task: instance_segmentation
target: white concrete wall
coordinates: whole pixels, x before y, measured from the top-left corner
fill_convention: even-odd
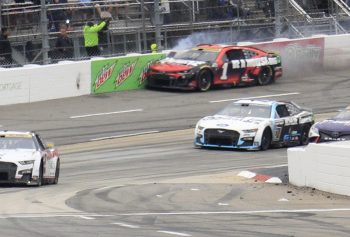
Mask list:
[[[24,103],[70,97],[90,94],[91,86],[91,67],[90,61],[81,61],[79,62],[60,62],[62,63],[43,66],[35,65],[29,65],[20,68],[0,69],[0,105]]]
[[[350,141],[345,141],[343,142],[338,142],[315,144],[310,144],[306,147],[290,148],[288,150],[288,160],[289,182],[294,185],[304,187],[312,187],[323,191],[350,196]]]
[[[347,68],[349,67],[350,57],[350,34],[345,34],[347,35],[343,35],[329,36],[325,37],[325,41],[324,62],[324,68],[327,70],[337,70]]]

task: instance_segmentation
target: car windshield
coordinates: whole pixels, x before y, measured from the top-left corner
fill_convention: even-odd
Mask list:
[[[0,136],[0,149],[36,149],[36,147],[33,139],[31,138],[33,137],[10,137]]]
[[[246,104],[234,103],[226,107],[218,113],[217,114],[217,115],[221,115],[237,117],[255,117],[266,118],[270,118],[271,112],[271,106],[269,105],[249,104]]]
[[[345,121],[349,120],[350,122],[350,110],[345,110],[343,111],[342,111],[333,118],[334,120],[341,121]]]
[[[174,57],[175,59],[192,60],[209,62],[214,62],[216,59],[218,55],[218,52],[209,51],[201,50],[190,50],[188,51],[182,52],[177,54],[176,53]]]

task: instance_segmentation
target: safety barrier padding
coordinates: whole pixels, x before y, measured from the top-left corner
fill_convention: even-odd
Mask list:
[[[291,148],[288,149],[288,162],[289,182],[294,185],[302,187],[311,187],[323,191],[338,194],[350,196],[350,141],[343,141],[339,142],[325,143],[316,144],[312,143],[305,147]]]

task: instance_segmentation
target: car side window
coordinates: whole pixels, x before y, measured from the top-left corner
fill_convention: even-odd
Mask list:
[[[236,60],[245,59],[245,57],[243,51],[240,49],[232,49],[234,50],[230,50],[226,52],[226,56],[228,57],[229,61]]]
[[[222,60],[224,63],[229,62],[229,60],[226,54],[224,54],[222,58]]]
[[[276,107],[276,111],[279,117],[282,118],[290,116],[290,114],[286,106],[287,105],[279,105]]]
[[[243,53],[246,59],[249,59],[255,57],[257,54],[255,52],[248,50],[243,50]]]

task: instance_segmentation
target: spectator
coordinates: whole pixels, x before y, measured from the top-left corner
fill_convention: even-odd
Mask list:
[[[0,64],[3,65],[11,65],[13,64],[12,53],[12,48],[9,40],[8,37],[10,33],[7,28],[3,28],[1,29],[0,44]]]
[[[61,24],[65,22],[68,18],[68,16],[66,10],[64,9],[64,5],[61,4],[67,4],[67,0],[52,0],[52,2],[50,3],[53,10],[51,10],[48,12],[49,22],[49,28],[51,32],[55,32],[59,31],[60,28],[59,28]]]
[[[266,17],[268,18],[273,17],[274,17],[275,13],[274,5],[274,1],[272,0],[268,0],[268,2],[267,0],[263,9],[264,12]]]
[[[60,27],[60,33],[56,41],[55,47],[57,51],[56,50],[57,54],[56,57],[60,59],[72,59],[73,57],[74,48],[73,46],[73,42],[71,38],[69,38],[67,30],[69,30],[68,29],[67,25],[63,24]]]
[[[108,43],[108,35],[109,20],[113,19],[112,18],[112,16],[110,12],[112,8],[108,8],[106,11],[103,7],[101,10],[101,6],[99,4],[95,4],[95,7],[98,14],[101,20],[109,19],[104,27],[98,32],[99,44],[100,50],[103,50],[104,48]]]
[[[29,63],[32,63],[35,57],[34,54],[34,46],[32,41],[30,40],[26,42],[25,47],[25,54],[27,59]]]
[[[83,18],[82,20],[85,21],[88,19],[89,19],[93,18],[94,12],[93,6],[92,2],[94,1],[91,0],[79,0],[80,4],[83,8],[82,12]]]
[[[157,44],[153,43],[150,45],[151,51],[153,53],[157,53],[158,52],[158,48]]]
[[[113,19],[130,19],[129,15],[128,17],[129,11],[129,2],[127,1],[118,1],[122,3],[117,3],[117,1],[115,0],[106,0],[106,2],[108,6],[108,12],[109,12],[113,15]],[[123,11],[122,15],[120,9],[122,8],[124,9],[124,13]],[[113,12],[114,10],[114,14]]]
[[[99,42],[98,32],[99,32],[108,24],[110,19],[106,19],[98,24],[94,24],[90,21],[85,25],[83,29],[84,39],[84,45],[87,52],[88,56],[96,56],[100,55]]]

